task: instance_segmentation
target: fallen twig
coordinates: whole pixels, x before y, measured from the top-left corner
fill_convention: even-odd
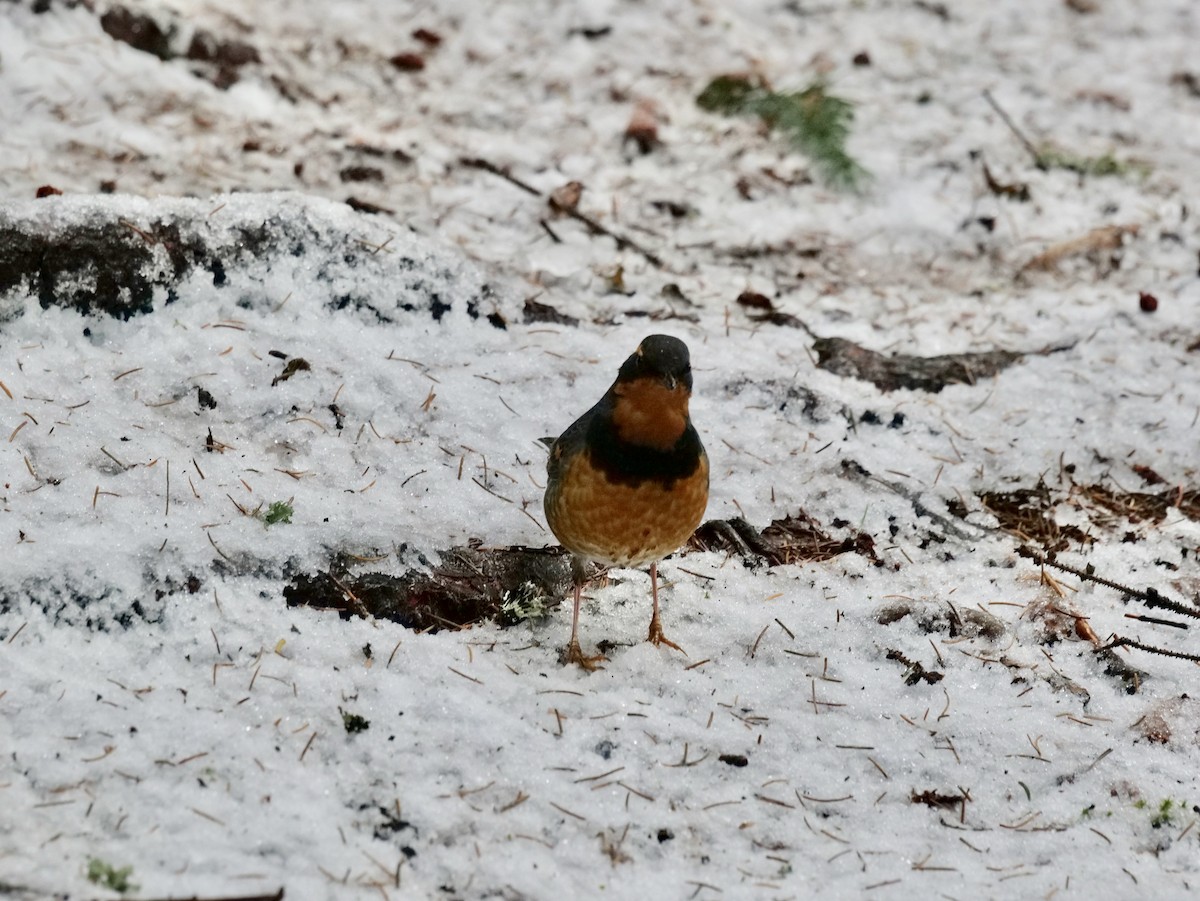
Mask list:
[[[631,239],[615,232],[571,205],[557,202],[552,196],[547,200],[552,210],[581,222],[593,233],[603,235],[612,239],[616,242],[619,249],[627,249],[635,251],[657,268],[665,268],[665,264],[659,256]],[[486,171],[505,180],[524,191],[538,197],[544,196],[537,189],[513,175],[506,169],[481,158],[472,158],[464,157],[459,160],[461,165]]]

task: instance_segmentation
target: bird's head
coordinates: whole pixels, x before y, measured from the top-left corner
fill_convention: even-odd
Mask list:
[[[651,335],[644,339],[635,351],[623,364],[618,375],[618,384],[643,379],[654,379],[671,391],[682,385],[689,394],[692,387],[692,377],[689,352],[686,344],[680,339],[665,335]]]
[[[683,341],[667,335],[651,335],[644,339],[621,367],[616,381],[611,389],[614,396],[613,423],[620,438],[627,443],[665,450],[673,447],[688,426],[688,403],[693,383],[688,348]]]

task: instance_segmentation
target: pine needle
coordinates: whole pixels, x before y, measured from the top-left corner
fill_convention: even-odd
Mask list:
[[[835,188],[857,190],[870,174],[848,154],[845,147],[854,113],[852,104],[828,93],[825,85],[819,81],[798,92],[776,92],[738,75],[721,75],[710,82],[697,98],[697,104],[706,111],[728,115],[756,115],[770,128],[783,132],[793,146],[810,157],[824,181]]]

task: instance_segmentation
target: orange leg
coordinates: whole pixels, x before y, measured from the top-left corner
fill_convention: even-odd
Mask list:
[[[568,644],[563,650],[560,656],[560,662],[565,665],[575,663],[590,672],[600,668],[599,663],[607,659],[602,653],[591,656],[583,655],[578,639],[578,624],[582,593],[582,584],[579,578],[575,579],[571,637]]]
[[[648,640],[657,646],[666,645],[687,655],[685,651],[677,644],[665,637],[662,629],[659,612],[657,581],[657,562],[650,566],[650,572],[652,584],[653,612],[649,630]]]

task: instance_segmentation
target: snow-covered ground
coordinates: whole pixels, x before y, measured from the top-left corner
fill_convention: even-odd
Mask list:
[[[129,868],[130,897],[446,898],[1185,897],[1200,883],[1200,713],[1194,663],[1122,648],[1125,676],[1086,637],[1119,635],[1188,654],[1200,653],[1192,633],[1125,617],[1155,612],[1059,571],[1046,581],[978,495],[1050,486],[1068,545],[1060,560],[1193,605],[1200,591],[1195,514],[1200,229],[1195,215],[1200,12],[1190,0],[918,3],[380,3],[129,3],[169,31],[167,61],[114,39],[115,6],[0,6],[0,607],[0,896],[111,898],[99,870]],[[766,567],[717,550],[683,552],[662,564],[665,630],[689,656],[641,642],[649,617],[649,575],[627,570],[589,588],[581,629],[585,650],[605,640],[610,661],[596,674],[558,666],[570,606],[507,628],[490,622],[420,634],[393,623],[286,605],[284,586],[349,555],[352,570],[404,574],[454,547],[554,544],[541,515],[545,435],[556,434],[599,397],[640,338],[657,331],[688,341],[697,377],[692,414],[713,462],[710,520],[743,516],[757,528],[804,510],[830,535],[874,540],[828,560]],[[807,159],[753,121],[709,115],[693,99],[714,75],[752,71],[782,90],[823,78],[858,111],[849,149],[874,175],[857,196],[814,183]],[[805,329],[754,320],[738,295],[758,291],[813,332],[888,353],[1027,352],[1003,372],[939,391],[892,390],[819,368]],[[28,235],[48,240],[45,269],[88,240],[142,258],[127,274],[144,292],[104,282],[105,264],[37,284],[9,277],[35,258]],[[1037,167],[983,92],[1035,143],[1124,165],[1106,177]],[[636,248],[552,212],[545,195],[574,179],[585,186],[579,210]],[[1177,492],[1161,518],[1100,505],[1096,485],[1115,494]],[[226,47],[253,47],[256,59],[222,67],[183,55],[197,31]],[[645,155],[621,137],[635,111],[654,118],[661,144]],[[1028,185],[1027,203],[989,190],[982,161],[997,183]],[[579,322],[526,321],[531,299]],[[125,316],[77,306],[91,296],[126,303]],[[276,502],[290,503],[291,522],[264,521]],[[484,160],[542,195],[463,159]]]

